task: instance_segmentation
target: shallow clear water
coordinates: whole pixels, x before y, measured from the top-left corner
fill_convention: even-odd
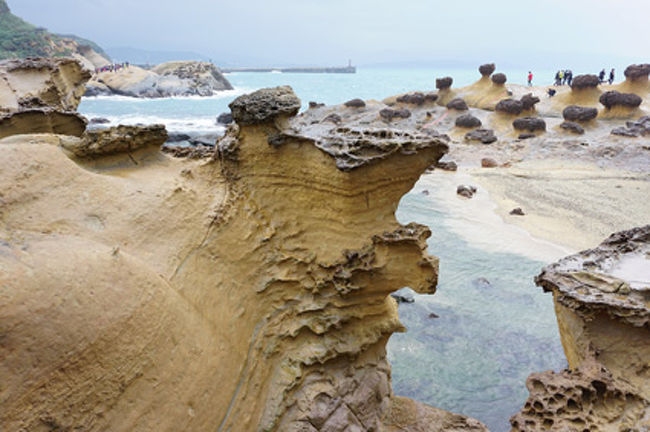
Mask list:
[[[423,185],[419,184],[401,202],[397,214],[400,223],[416,222],[429,226],[433,234],[429,241],[429,253],[440,258],[439,287],[434,296],[417,296],[414,304],[401,304],[399,310],[401,321],[408,329],[408,333],[392,335],[388,347],[388,356],[392,366],[393,388],[396,394],[407,396],[450,411],[472,416],[482,421],[494,432],[509,430],[509,418],[521,408],[528,395],[524,382],[530,373],[567,367],[559,337],[551,296],[534,286],[533,278],[546,263],[511,254],[490,252],[474,247],[458,234],[447,228],[446,219],[455,217],[429,197],[422,194]]]
[[[565,362],[557,331],[551,298],[533,285],[533,278],[545,263],[518,255],[486,250],[464,239],[448,222],[460,218],[457,211],[421,193],[423,187],[420,183],[403,200],[397,213],[401,223],[415,221],[429,226],[433,232],[428,251],[440,258],[440,275],[438,293],[433,296],[417,296],[416,303],[400,305],[401,320],[409,330],[406,334],[394,335],[389,342],[388,354],[393,367],[394,393],[411,397],[438,407],[478,418],[496,432],[508,430],[508,418],[520,409],[527,396],[525,381],[530,372],[564,368]],[[238,95],[264,87],[291,85],[306,106],[309,101],[337,104],[353,98],[378,99],[412,90],[434,90],[435,78],[449,75],[454,77],[455,86],[467,85],[479,78],[477,70],[394,70],[369,69],[350,75],[247,73],[228,74],[228,78],[236,89],[210,98],[178,98],[146,100],[117,97],[84,99],[78,110],[88,117],[106,117],[114,124],[165,123],[171,132],[216,133],[224,130],[214,122],[217,115],[228,110],[227,105]],[[526,71],[505,71],[511,82],[524,83]],[[430,313],[436,313],[440,318],[429,318]]]

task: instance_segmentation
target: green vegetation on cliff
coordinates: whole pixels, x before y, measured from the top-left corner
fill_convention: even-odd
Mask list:
[[[0,59],[34,57],[66,56],[77,50],[78,46],[88,46],[105,58],[110,58],[97,44],[82,38],[72,35],[58,35],[50,33],[44,28],[35,26],[12,14],[5,0],[0,0]]]

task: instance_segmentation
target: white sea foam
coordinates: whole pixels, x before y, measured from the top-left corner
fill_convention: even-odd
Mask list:
[[[142,98],[118,95],[104,96],[94,96],[84,97],[84,99],[91,101],[95,100],[108,101],[117,101],[140,102],[145,103],[153,101],[170,100],[210,100],[230,98],[236,97],[253,91],[252,89],[240,87],[232,90],[226,90],[220,91],[211,96],[173,96],[165,98]]]
[[[199,118],[195,117],[179,118],[173,118],[150,115],[127,115],[113,116],[89,113],[84,114],[89,118],[100,117],[105,118],[111,122],[102,126],[133,125],[143,124],[141,125],[164,124],[169,132],[193,132],[199,134],[211,134],[222,133],[226,130],[224,126],[216,123],[215,117],[205,117]]]

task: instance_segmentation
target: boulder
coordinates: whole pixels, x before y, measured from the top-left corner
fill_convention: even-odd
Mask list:
[[[650,116],[645,116],[634,122],[630,121],[626,122],[626,127],[619,127],[612,130],[610,134],[616,135],[630,137],[650,136]]]
[[[459,185],[457,188],[457,194],[466,198],[472,198],[477,191],[477,189],[475,186],[467,185]]]
[[[438,95],[435,93],[429,93],[413,92],[415,93],[410,93],[399,96],[396,100],[397,102],[402,103],[411,104],[420,106],[428,102],[434,102],[438,99]]]
[[[482,158],[481,161],[481,166],[484,168],[491,168],[498,167],[498,163],[494,159],[490,158]]]
[[[583,75],[579,75],[573,78],[571,85],[571,88],[577,90],[589,88],[597,88],[600,82],[598,75],[588,74]]]
[[[446,77],[442,78],[436,79],[436,87],[438,90],[442,90],[447,89],[451,87],[453,83],[453,78],[451,77]]]
[[[530,110],[534,109],[535,105],[540,102],[540,98],[536,97],[531,93],[527,93],[529,94],[524,95],[520,100],[522,104],[523,110]]]
[[[341,123],[342,119],[341,116],[335,113],[332,113],[325,117],[320,123],[329,122],[336,124],[337,124]]]
[[[636,64],[628,66],[625,70],[624,75],[630,80],[638,80],[643,78],[647,79],[650,74],[650,64]]]
[[[465,140],[470,141],[479,141],[484,144],[489,144],[497,141],[497,137],[495,135],[493,130],[489,129],[476,129],[469,132],[465,135]]]
[[[233,122],[233,118],[231,113],[221,113],[217,118],[217,123],[220,124],[225,125],[229,124]]]
[[[640,106],[642,102],[642,98],[635,94],[629,93],[621,93],[617,91],[607,91],[601,95],[599,99],[600,103],[604,105],[607,109],[611,109],[612,107],[619,106],[630,108],[636,108]]]
[[[406,109],[398,109],[386,108],[381,110],[380,110],[379,114],[382,119],[389,121],[393,120],[395,118],[401,118],[405,119],[411,117],[411,112]]]
[[[585,133],[585,131],[583,127],[579,124],[575,122],[569,121],[564,121],[564,122],[560,124],[560,129],[561,128],[569,132],[580,135]]]
[[[480,127],[482,124],[481,120],[474,116],[470,114],[464,114],[456,118],[455,123],[457,127],[467,128],[471,128]]]
[[[270,122],[281,116],[289,117],[298,113],[301,105],[300,99],[295,95],[291,87],[287,86],[272,88],[262,89],[252,93],[245,95],[239,97],[229,104],[234,121],[240,125],[250,125],[266,123]]]
[[[456,98],[452,100],[445,106],[449,109],[452,109],[460,111],[465,111],[469,109],[469,108],[466,102],[461,98]]]
[[[517,207],[510,211],[509,214],[512,215],[524,216],[525,214],[523,210],[521,208]]]
[[[159,64],[150,70],[162,77],[171,77],[179,79],[183,85],[187,85],[189,90],[183,93],[187,95],[206,96],[211,96],[217,92],[225,90],[232,90],[233,88],[230,83],[216,66],[209,62],[189,61],[176,61]]]
[[[537,117],[524,117],[513,120],[513,126],[515,130],[523,130],[531,132],[540,131],[546,131],[546,125],[545,121],[541,118]]]
[[[500,101],[496,104],[495,109],[497,112],[501,112],[513,115],[520,115],[524,108],[524,105],[522,101],[509,98]]]
[[[457,171],[457,165],[454,161],[442,162],[444,161],[439,161],[432,166],[436,168],[440,169],[444,171],[448,171],[453,172]]]
[[[506,75],[502,73],[497,73],[491,76],[491,78],[493,83],[499,85],[503,85],[506,83],[507,79]]]
[[[63,144],[64,148],[74,154],[75,156],[85,158],[103,156],[122,153],[129,153],[149,146],[158,147],[162,146],[168,139],[168,135],[164,125],[134,126],[127,126],[121,125],[115,127],[98,130],[91,130],[86,132],[81,140]]]
[[[192,137],[190,135],[183,133],[170,133],[169,132],[168,137],[166,142],[171,143],[176,143],[185,141],[189,141]]]
[[[571,105],[566,107],[563,111],[563,118],[568,121],[577,122],[575,121],[584,122],[589,121],[595,119],[598,114],[598,110],[595,108],[584,107],[573,105]]]
[[[489,76],[495,72],[496,68],[496,67],[494,63],[490,63],[488,64],[484,64],[480,66],[479,67],[479,71],[482,76]]]
[[[345,107],[356,108],[362,108],[366,106],[366,103],[362,100],[358,98],[355,98],[344,103]]]
[[[518,139],[520,140],[524,140],[534,138],[537,136],[533,133],[526,132],[528,133],[522,133],[518,135]]]
[[[97,117],[89,120],[89,125],[94,125],[109,124],[110,122],[110,120],[105,118]]]
[[[326,106],[325,105],[324,103],[320,103],[312,101],[310,101],[309,104],[309,109],[314,109],[322,107]]]

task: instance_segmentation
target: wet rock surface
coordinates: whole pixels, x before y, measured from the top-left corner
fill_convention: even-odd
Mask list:
[[[596,118],[598,114],[598,110],[596,108],[584,107],[574,105],[570,105],[563,109],[562,114],[564,119],[568,121],[578,122],[586,122],[592,120]]]
[[[513,128],[516,130],[523,130],[531,132],[542,131],[546,131],[546,122],[542,118],[536,117],[524,117],[513,120]]]
[[[265,123],[272,121],[281,116],[287,117],[295,115],[299,111],[301,104],[300,100],[294,93],[291,87],[285,86],[268,89],[263,89],[237,98],[229,105],[234,121],[241,125],[249,125]]]
[[[464,138],[468,141],[479,141],[484,144],[489,144],[498,140],[493,130],[489,129],[477,129],[467,133]]]
[[[607,91],[601,95],[599,99],[600,103],[604,105],[608,110],[616,106],[620,106],[628,108],[636,108],[640,106],[642,102],[642,98],[636,94],[628,93],[621,93],[617,91]]]

